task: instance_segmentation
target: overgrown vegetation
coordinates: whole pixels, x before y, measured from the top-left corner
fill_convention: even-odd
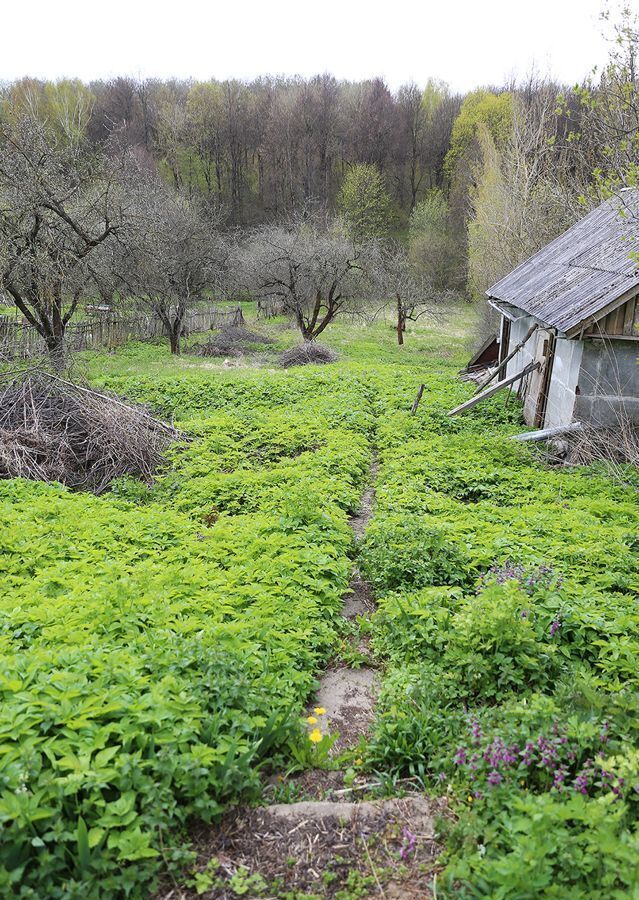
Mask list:
[[[350,532],[346,525],[347,510],[355,508],[369,459],[368,437],[372,420],[365,387],[356,376],[326,377],[294,380],[283,376],[214,379],[204,373],[182,379],[112,381],[112,385],[169,412],[179,407],[180,421],[195,438],[188,446],[176,446],[171,465],[152,490],[130,478],[118,481],[108,497],[72,494],[60,487],[21,481],[2,481],[2,709],[1,892],[26,897],[146,895],[143,887],[162,864],[177,860],[176,829],[191,815],[210,821],[228,801],[257,793],[260,769],[296,737],[298,711],[312,687],[314,674],[335,640],[335,621],[349,573]]]
[[[151,896],[162,873],[181,879],[192,877],[191,828],[215,821],[230,805],[261,800],[265,775],[329,762],[329,740],[300,724],[320,671],[365,626],[341,621],[339,614],[355,554],[379,606],[365,630],[384,676],[374,732],[343,777],[364,771],[389,790],[407,776],[451,811],[438,891],[452,897],[626,897],[639,893],[639,505],[637,472],[609,453],[616,470],[594,465],[551,470],[527,445],[509,440],[522,428],[517,400],[505,394],[456,419],[446,414],[473,390],[457,378],[473,312],[454,299],[462,289],[472,298],[573,221],[590,202],[637,184],[637,32],[627,16],[617,28],[618,44],[600,78],[572,91],[539,80],[453,98],[444,84],[404,85],[394,96],[379,79],[352,86],[331,79],[179,84],[116,79],[108,84],[15,82],[0,91],[0,288],[44,342],[57,376],[8,379],[0,400],[0,894],[24,900]],[[99,314],[144,308],[160,321],[174,357],[147,343],[85,356],[99,399],[63,379],[66,327],[99,297]],[[256,302],[261,324],[227,327],[180,354],[188,313],[222,298]],[[360,548],[349,527],[375,458],[380,459],[375,512]],[[242,865],[227,881],[239,896],[277,889]],[[364,896],[378,876],[343,872],[351,896]],[[215,859],[193,881],[205,890],[215,883]],[[442,307],[437,328],[421,326],[436,305]],[[410,832],[398,855],[413,851],[419,836]],[[416,415],[410,412],[418,385],[426,386]],[[176,421],[169,431],[146,411]]]
[[[509,441],[508,409],[501,424],[496,410],[454,422],[442,415],[451,400],[448,379],[430,376],[418,417],[412,419],[386,384],[381,386],[378,437],[381,455],[377,510],[363,547],[363,568],[377,590],[379,609],[374,618],[373,644],[381,658],[391,660],[382,696],[382,711],[370,750],[373,764],[384,772],[420,777],[429,790],[444,790],[457,800],[458,823],[448,836],[446,891],[455,897],[625,896],[638,888],[637,835],[639,788],[636,669],[639,651],[636,634],[638,483],[635,471],[626,466],[624,481],[612,481],[592,469],[544,470],[522,446]]]
[[[402,349],[389,326],[347,327],[336,324],[329,340],[341,357],[333,366],[279,372],[260,368],[231,371],[194,358],[180,367],[159,348],[132,346],[115,355],[90,355],[93,383],[174,417],[193,439],[170,450],[168,463],[151,488],[132,477],[120,479],[101,498],[22,480],[0,482],[2,564],[0,613],[2,765],[0,879],[1,892],[21,897],[148,896],[159,870],[189,868],[187,823],[213,820],[229,803],[261,796],[261,775],[299,759],[308,736],[298,721],[319,669],[342,643],[338,619],[354,546],[346,516],[358,506],[374,447],[381,455],[376,512],[362,548],[361,563],[379,598],[372,634],[375,653],[387,666],[377,725],[363,764],[391,783],[400,775],[418,776],[430,793],[445,792],[459,821],[447,839],[446,889],[455,896],[538,896],[541,892],[612,897],[636,887],[637,745],[636,672],[637,504],[628,470],[625,486],[592,469],[543,470],[525,446],[507,440],[520,428],[518,406],[494,400],[464,419],[445,415],[471,388],[457,380],[463,337],[442,352],[440,331],[419,328]],[[409,415],[416,383],[428,383],[417,416]]]

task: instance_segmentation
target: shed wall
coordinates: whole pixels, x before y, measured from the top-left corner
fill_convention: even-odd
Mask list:
[[[605,335],[610,336],[622,335],[630,339],[639,340],[639,298],[631,297],[626,303],[618,307],[603,318],[594,323],[586,332],[586,337],[590,334],[597,336]]]
[[[582,359],[583,342],[561,338],[557,338],[550,386],[543,427],[557,427],[569,424],[573,419],[573,414]]]
[[[639,367],[637,359],[639,350],[636,343],[632,341],[610,339],[605,341],[598,340],[582,341],[583,350],[578,383],[579,391],[575,400],[574,419],[580,421],[587,421],[606,426],[618,424],[622,418],[639,424]]]
[[[524,346],[508,363],[506,369],[506,376],[509,377],[521,371],[523,368],[534,360],[535,341],[531,338]],[[522,313],[522,316],[512,321],[510,329],[509,352],[521,342],[533,324],[537,321],[534,317]]]

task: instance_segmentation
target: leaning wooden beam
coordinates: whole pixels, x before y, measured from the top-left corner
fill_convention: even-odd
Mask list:
[[[574,422],[567,425],[554,427],[535,431],[527,432],[512,436],[511,439],[523,442],[535,442],[548,440],[561,435],[569,433],[578,433],[584,430],[582,423],[578,422]]]
[[[464,412],[508,386],[523,378],[530,373],[540,368],[541,362],[530,363],[521,371],[501,381],[452,410],[447,415],[452,416]]]
[[[533,324],[524,337],[508,355],[496,368],[486,380],[478,386],[477,391],[483,390],[504,368],[508,363],[523,347],[540,326],[537,323]]]

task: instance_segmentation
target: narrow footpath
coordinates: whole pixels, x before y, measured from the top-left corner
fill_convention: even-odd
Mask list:
[[[357,746],[361,738],[367,736],[373,720],[378,683],[378,674],[371,660],[371,665],[361,665],[356,668],[338,661],[327,669],[320,680],[320,686],[313,704],[309,709],[309,714],[316,707],[325,709],[326,713],[319,717],[318,726],[323,733],[340,733],[331,751],[333,756]],[[363,578],[356,560],[354,565],[348,591],[344,599],[342,614],[354,626],[355,650],[361,656],[371,658],[367,645],[359,639],[358,621],[369,618],[376,606],[369,585]],[[359,513],[349,521],[359,546],[371,517],[375,498],[375,483],[379,465],[374,461],[371,467],[368,487],[362,496]]]
[[[375,601],[356,561],[341,614],[352,624],[351,647],[361,665],[354,666],[337,658],[325,671],[307,715],[323,710],[316,718],[322,734],[340,734],[329,753],[336,767],[307,770],[298,777],[273,779],[274,790],[287,792],[290,800],[256,808],[241,808],[228,813],[217,828],[195,835],[199,871],[207,873],[211,889],[185,890],[177,887],[162,896],[162,900],[186,900],[197,896],[218,900],[230,900],[237,897],[299,900],[307,896],[345,900],[381,897],[415,899],[432,897],[433,872],[440,850],[434,824],[443,804],[413,790],[400,797],[367,798],[380,792],[381,783],[337,767],[340,754],[354,750],[367,738],[373,722],[380,674],[358,625],[375,611]],[[359,546],[373,512],[378,464],[372,463],[368,487],[362,496],[359,513],[349,521]]]

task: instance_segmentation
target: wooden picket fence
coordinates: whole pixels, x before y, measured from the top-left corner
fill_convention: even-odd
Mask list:
[[[65,347],[72,352],[104,348],[114,349],[132,340],[142,341],[164,336],[163,324],[155,317],[149,316],[125,317],[103,313],[88,320],[67,326],[65,337]],[[43,339],[34,327],[7,316],[0,316],[0,359],[25,359],[43,354],[45,347]],[[185,331],[190,334],[237,323],[241,318],[241,307],[234,309],[221,309],[211,308],[193,311],[186,316]]]

